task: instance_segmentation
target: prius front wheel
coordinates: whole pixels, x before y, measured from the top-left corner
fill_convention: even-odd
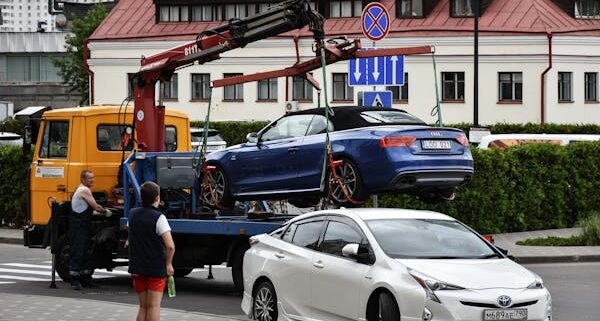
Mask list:
[[[260,284],[254,293],[253,300],[253,319],[261,321],[276,321],[278,317],[277,304],[277,297],[273,286],[270,282],[266,281]]]

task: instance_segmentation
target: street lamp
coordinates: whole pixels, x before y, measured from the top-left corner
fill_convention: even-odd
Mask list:
[[[478,49],[479,21],[480,5],[479,0],[473,0],[474,24],[474,83],[473,87],[474,91],[473,118],[474,127],[479,127],[478,102],[478,59]]]

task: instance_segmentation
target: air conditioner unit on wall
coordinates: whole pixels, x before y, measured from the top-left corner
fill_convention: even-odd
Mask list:
[[[299,105],[298,101],[286,101],[285,104],[285,110],[286,114],[288,112],[299,111]]]

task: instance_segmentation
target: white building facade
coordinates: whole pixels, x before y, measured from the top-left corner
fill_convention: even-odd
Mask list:
[[[600,123],[599,73],[600,69],[600,23],[592,19],[593,26],[571,32],[553,31],[552,26],[530,32],[500,32],[485,28],[479,39],[479,124],[510,123]],[[473,123],[473,34],[462,31],[452,33],[452,25],[448,31],[423,33],[405,32],[393,33],[375,45],[381,48],[421,46],[435,46],[435,74],[432,55],[415,55],[405,57],[405,73],[408,83],[395,92],[394,108],[404,109],[430,123],[438,119],[430,113],[436,102],[436,85],[440,96],[443,123]],[[192,120],[204,120],[208,104],[208,82],[234,74],[249,74],[288,67],[296,62],[294,43],[292,37],[263,40],[226,53],[218,60],[177,70],[176,75],[164,89],[163,102],[166,106],[186,111]],[[273,120],[284,113],[286,102],[291,101],[301,109],[312,108],[325,103],[325,89],[318,92],[296,79],[289,77],[212,90],[212,119],[216,121],[231,120]],[[94,104],[120,104],[129,94],[127,74],[137,72],[140,67],[140,57],[162,52],[187,41],[119,39],[102,39],[97,33],[88,46],[92,57],[87,61],[93,73]],[[326,67],[327,81],[323,81],[322,69],[315,70],[313,76],[323,85],[327,86],[327,99],[331,106],[351,105],[358,103],[358,92],[374,87],[347,87],[348,62],[340,62]],[[311,38],[303,38],[300,42],[301,57],[305,60],[314,57]],[[510,0],[493,0],[487,9],[499,17]],[[433,12],[448,10],[456,0],[440,0]],[[382,1],[392,13],[398,9],[389,1]],[[361,37],[355,29],[348,28],[350,37]],[[537,0],[532,2],[552,4],[551,0]],[[363,47],[372,43],[362,38]]]

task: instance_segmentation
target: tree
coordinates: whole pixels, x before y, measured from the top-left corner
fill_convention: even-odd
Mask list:
[[[89,77],[84,67],[83,54],[85,40],[91,35],[107,15],[106,8],[102,3],[98,3],[90,9],[83,19],[76,18],[72,24],[72,33],[66,37],[66,42],[65,46],[67,53],[66,59],[53,59],[53,64],[59,68],[59,74],[62,78],[64,83],[70,86],[69,92],[79,92],[81,95],[80,104],[84,105],[89,103],[88,99],[89,95]]]

